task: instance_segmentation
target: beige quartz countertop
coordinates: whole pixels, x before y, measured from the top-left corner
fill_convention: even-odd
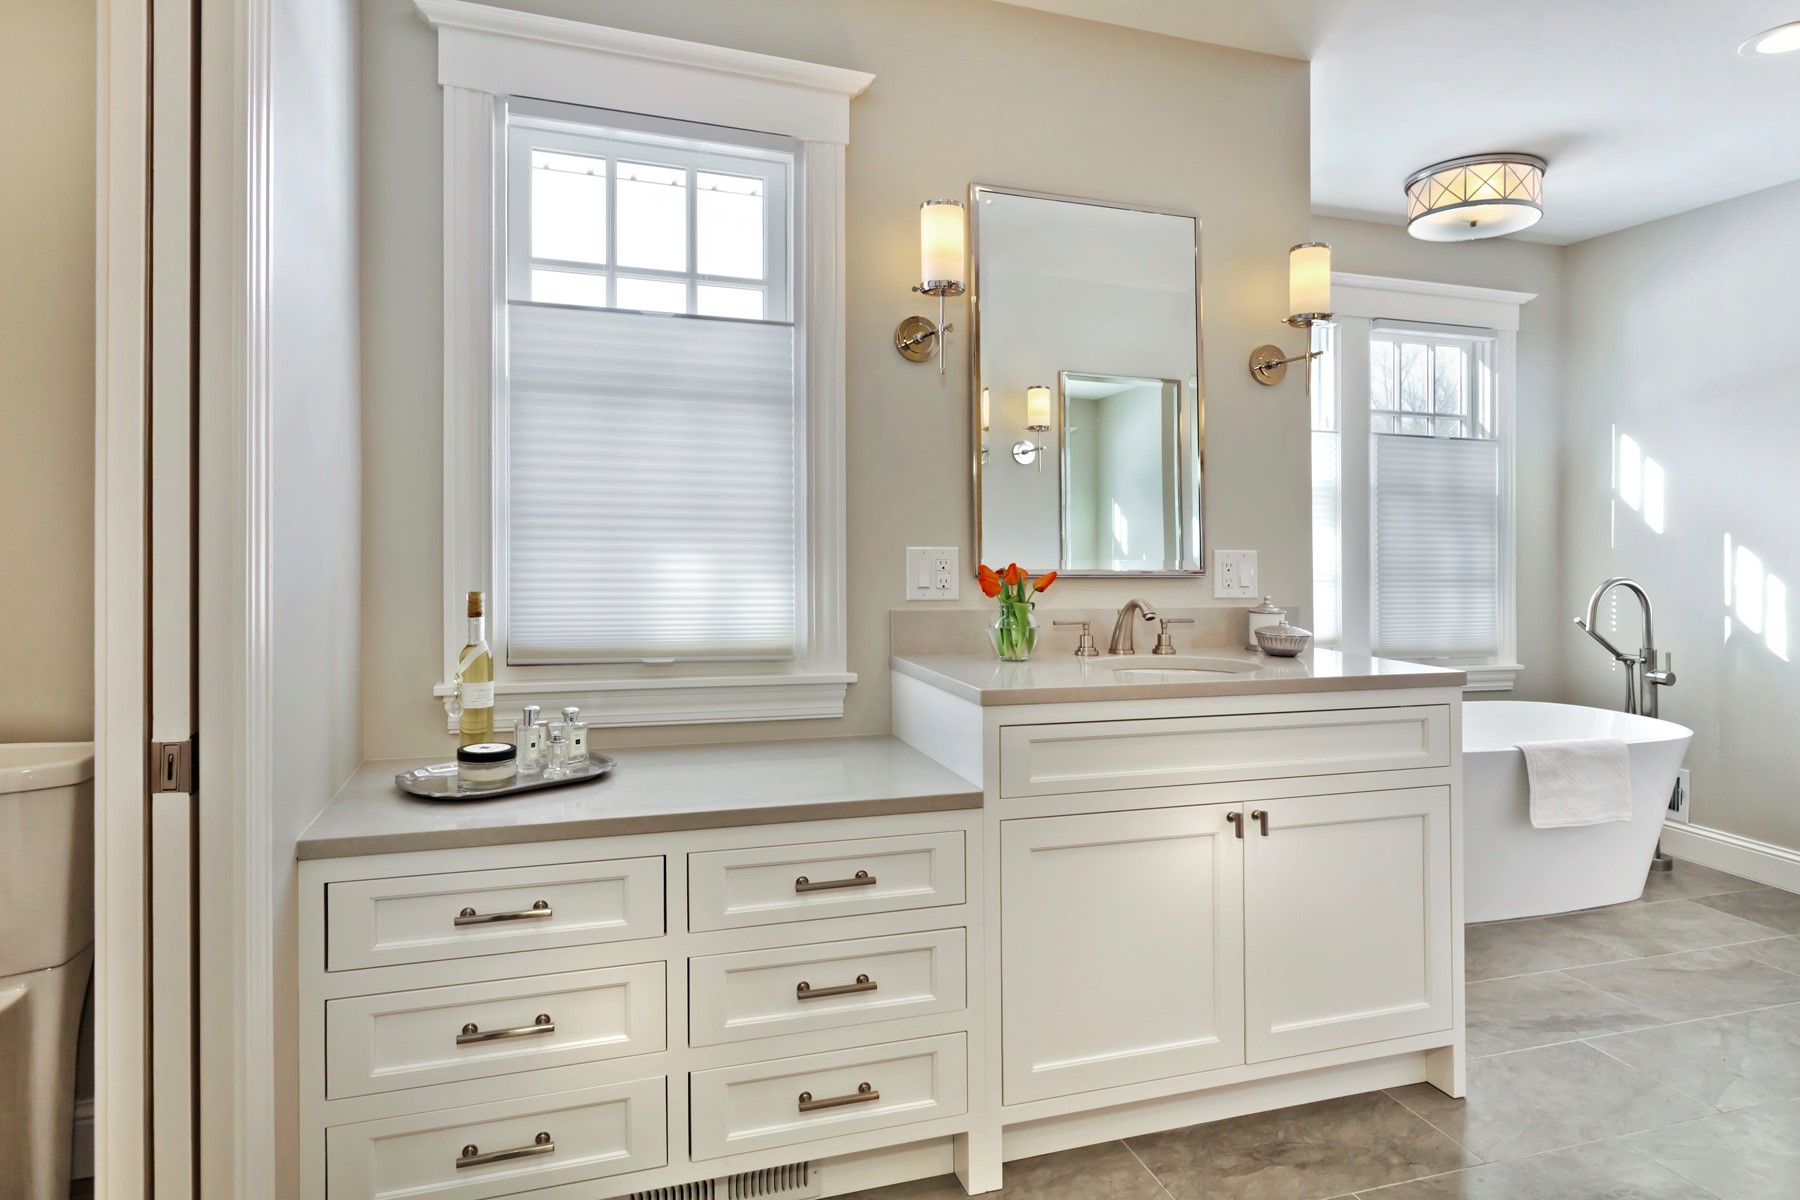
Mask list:
[[[1084,659],[1065,653],[1024,663],[1004,663],[989,655],[898,655],[891,657],[891,669],[982,706],[1124,700],[1146,700],[1428,687],[1461,687],[1467,680],[1462,671],[1314,648],[1294,658],[1266,656],[1235,649],[1197,648],[1167,661],[1145,652],[1135,655],[1130,665],[1134,673],[1124,673],[1099,665],[1102,660]],[[1141,673],[1191,658],[1226,659],[1252,668],[1236,674],[1166,671],[1153,678]]]
[[[608,751],[619,763],[611,774],[595,781],[482,800],[429,800],[401,791],[393,777],[432,760],[387,760],[364,763],[299,839],[296,857],[313,859],[969,808],[982,806],[980,789],[895,739],[876,737]],[[604,753],[604,729],[591,734]]]

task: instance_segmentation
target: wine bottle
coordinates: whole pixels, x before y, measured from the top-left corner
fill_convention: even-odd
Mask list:
[[[485,636],[485,597],[483,592],[471,591],[467,596],[468,642],[459,656],[456,682],[460,706],[459,723],[459,741],[462,746],[493,741],[493,716],[494,694],[492,657]]]

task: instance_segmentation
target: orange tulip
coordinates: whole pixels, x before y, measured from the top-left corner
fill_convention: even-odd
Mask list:
[[[1036,581],[1034,587],[1037,592],[1045,591],[1055,580],[1057,576],[1057,572],[1051,571],[1039,577]]]
[[[1024,574],[1015,562],[1008,566],[1004,574],[1004,582],[1010,586],[1016,586],[1023,580]]]
[[[1001,583],[999,578],[993,570],[985,565],[982,565],[979,570],[979,583],[982,591],[987,597],[992,598],[998,595],[1001,589]]]

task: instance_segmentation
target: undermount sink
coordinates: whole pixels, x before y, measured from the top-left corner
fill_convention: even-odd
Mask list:
[[[1234,659],[1194,656],[1144,656],[1135,655],[1097,658],[1092,665],[1114,672],[1122,681],[1147,682],[1178,682],[1208,675],[1231,675],[1256,671],[1260,664]]]

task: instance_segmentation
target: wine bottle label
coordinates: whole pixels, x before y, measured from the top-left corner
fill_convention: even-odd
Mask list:
[[[464,709],[473,709],[492,708],[494,704],[494,686],[492,682],[476,682],[464,681],[461,685],[461,704]]]

